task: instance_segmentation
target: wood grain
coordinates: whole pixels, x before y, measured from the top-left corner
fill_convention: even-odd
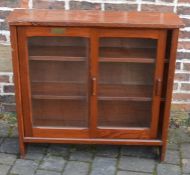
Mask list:
[[[157,131],[159,118],[159,114],[161,98],[161,92],[158,95],[157,91],[159,89],[158,84],[160,87],[160,84],[156,82],[160,81],[162,83],[163,74],[164,68],[164,63],[166,47],[166,42],[167,32],[163,30],[161,31],[160,32],[160,36],[158,40],[157,52],[157,56],[156,67],[154,76],[154,85],[153,89],[154,89],[153,95],[152,112],[152,117],[153,115],[151,122],[151,137],[153,138],[157,137]],[[161,86],[160,89],[161,90]]]
[[[20,74],[21,72],[19,64],[19,58],[18,47],[18,43],[17,30],[15,26],[11,26],[10,29],[11,34],[10,36],[12,47],[12,54],[13,70],[14,74],[13,78],[14,78],[16,101],[16,107],[18,124],[19,140],[19,148],[21,157],[24,158],[26,151],[25,144],[23,140],[25,135],[24,132],[25,128],[24,121],[24,117],[22,109],[23,108],[22,103],[21,85]]]
[[[160,146],[162,145],[162,141],[158,139],[157,140],[141,139],[110,139],[92,138],[88,139],[78,138],[80,139],[74,138],[52,138],[34,137],[25,137],[24,140],[24,142],[29,143],[62,143],[87,144],[104,144],[121,145],[135,145]]]
[[[10,25],[28,25],[45,26],[43,25],[50,26],[79,26],[84,27],[88,26],[99,27],[101,26],[106,27],[126,27],[149,28],[178,28],[184,26],[183,22],[179,18],[178,16],[173,13],[169,13],[139,12],[113,12],[91,11],[75,11],[53,10],[33,9],[31,10],[16,10],[9,16],[8,21]]]

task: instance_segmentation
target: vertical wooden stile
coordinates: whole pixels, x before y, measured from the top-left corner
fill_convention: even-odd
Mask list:
[[[97,85],[93,84],[98,82],[97,79],[98,79],[97,75],[98,69],[98,63],[99,49],[99,45],[98,41],[97,32],[95,29],[91,29],[90,46],[90,75],[91,79],[90,98],[90,122],[89,120],[90,128],[90,136],[91,138],[95,138],[97,135],[96,136],[97,120],[97,109],[98,111],[97,102],[97,93],[95,94],[93,94],[93,91],[97,91],[98,90],[93,88],[97,88]],[[95,79],[96,79],[96,81],[92,80]]]
[[[19,59],[18,46],[17,29],[15,26],[10,26],[10,28],[11,36],[10,34],[12,49],[12,60],[13,64],[14,80],[15,91],[16,101],[16,106],[17,116],[18,124],[19,140],[19,144],[20,154],[22,158],[25,156],[25,145],[23,140],[24,138],[24,126],[23,119],[24,119],[22,111],[22,102],[21,89],[20,72]]]
[[[22,98],[24,106],[23,111],[24,119],[23,121],[25,126],[24,130],[25,134],[25,136],[31,136],[33,135],[32,130],[32,104],[31,93],[29,75],[29,68],[28,55],[27,40],[26,33],[26,29],[24,28],[19,27],[18,30],[18,40],[19,46],[18,50],[19,50],[20,68],[21,74],[20,79],[22,86],[21,91],[22,89],[23,100]]]
[[[172,30],[171,45],[170,51],[169,64],[168,76],[167,83],[166,97],[165,106],[163,122],[162,135],[162,140],[163,144],[161,148],[161,161],[163,161],[165,157],[167,143],[167,139],[169,123],[170,116],[171,102],[172,98],[173,82],[175,69],[176,61],[176,56],[178,41],[179,29],[174,29]]]
[[[159,35],[157,47],[157,56],[155,66],[155,72],[153,92],[152,110],[152,114],[151,129],[151,134],[150,132],[151,138],[156,138],[157,136],[158,125],[159,115],[159,111],[161,99],[161,84],[163,83],[162,76],[163,78],[164,64],[165,57],[166,43],[166,34],[167,34],[166,30],[160,30]],[[156,92],[158,91],[158,88],[160,92]]]

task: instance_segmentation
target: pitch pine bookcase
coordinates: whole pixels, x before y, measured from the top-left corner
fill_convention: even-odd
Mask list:
[[[124,12],[80,11],[46,10],[24,10],[19,9],[12,12],[8,19],[10,27],[16,97],[18,120],[20,152],[23,158],[25,154],[25,144],[30,143],[68,143],[136,145],[157,146],[160,151],[161,160],[164,160],[167,140],[167,134],[169,122],[170,106],[172,94],[173,80],[175,67],[176,53],[179,29],[183,24],[176,14],[168,13]]]

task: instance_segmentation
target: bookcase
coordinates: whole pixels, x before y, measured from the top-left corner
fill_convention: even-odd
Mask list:
[[[100,144],[139,145],[156,146],[160,149],[161,160],[163,160],[165,154],[169,121],[170,107],[175,66],[177,44],[179,29],[183,24],[177,16],[171,13],[123,12],[79,11],[44,10],[16,10],[10,14],[8,20],[10,25],[12,49],[18,120],[19,133],[20,153],[24,158],[25,152],[25,145],[28,143],[65,143]]]

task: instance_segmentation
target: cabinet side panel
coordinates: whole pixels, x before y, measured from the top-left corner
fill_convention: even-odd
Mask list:
[[[171,43],[172,34],[172,30],[168,30],[167,32],[167,36],[166,51],[166,59],[169,61],[165,62],[164,67],[163,77],[162,92],[161,96],[163,100],[160,105],[159,122],[159,124],[158,129],[159,127],[158,134],[158,138],[161,139],[162,137],[162,133],[164,117],[165,105],[166,101],[167,87],[168,74],[169,68],[170,52],[172,44]]]
[[[161,151],[161,160],[164,160],[165,156],[166,149],[167,143],[168,129],[169,125],[170,111],[172,95],[173,86],[174,76],[175,67],[176,57],[176,53],[178,41],[179,29],[174,29],[172,32],[171,42],[170,55],[168,74],[167,83],[166,98],[164,114],[163,120],[162,137],[163,145]]]
[[[32,128],[31,115],[32,117],[31,108],[31,93],[29,79],[29,75],[28,58],[27,39],[26,35],[26,31],[25,27],[19,27],[17,28],[18,42],[18,51],[19,57],[20,75],[21,89],[22,95],[21,93],[22,99],[23,108],[22,110],[23,114],[24,132],[24,136],[32,136]]]
[[[14,26],[10,26],[11,39],[12,55],[13,68],[14,76],[15,91],[16,99],[16,105],[17,117],[18,123],[19,141],[19,145],[21,156],[24,156],[25,152],[25,147],[23,139],[24,139],[24,130],[23,121],[22,104],[21,91],[20,74],[19,60],[18,51],[18,45],[17,32],[17,28]]]

